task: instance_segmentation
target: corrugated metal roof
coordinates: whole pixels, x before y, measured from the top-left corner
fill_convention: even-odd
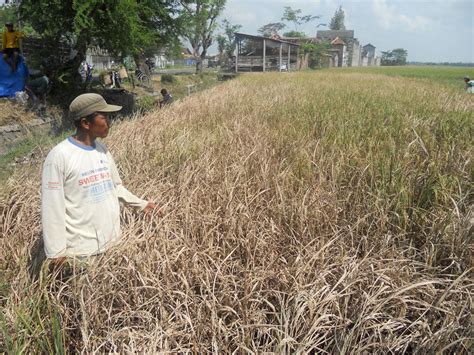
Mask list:
[[[240,37],[256,39],[262,39],[269,40],[274,42],[283,43],[289,44],[293,46],[299,46],[299,44],[283,40],[273,38],[262,36],[253,35],[237,32],[234,33],[236,37]]]

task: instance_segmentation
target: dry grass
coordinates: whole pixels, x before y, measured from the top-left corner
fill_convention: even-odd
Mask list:
[[[39,208],[40,163],[17,172],[9,181],[0,216],[0,261],[5,283],[1,300],[4,328],[0,350],[32,352],[44,351],[129,352],[183,351],[225,353],[235,352],[322,353],[452,352],[467,353],[471,345],[472,280],[472,166],[473,106],[472,97],[412,79],[332,72],[248,75],[177,103],[167,109],[115,125],[107,142],[121,168],[126,185],[135,192],[166,205],[166,214],[150,223],[128,209],[123,212],[124,242],[95,263],[88,272],[64,282],[45,279],[31,283],[28,276],[29,257],[40,237]]]
[[[25,108],[19,105],[12,101],[5,99],[0,99],[0,126],[10,124],[24,124],[30,121],[35,118],[36,118],[35,114],[31,111],[26,110]]]

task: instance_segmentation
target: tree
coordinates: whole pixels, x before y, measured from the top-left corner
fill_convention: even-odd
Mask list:
[[[284,32],[283,35],[284,37],[297,38],[305,38],[306,36],[307,35],[303,32],[294,31]]]
[[[10,22],[16,22],[16,6],[13,4],[7,2],[5,5],[0,5],[0,24],[2,27],[5,23]]]
[[[282,23],[278,22],[274,23],[270,23],[263,26],[258,29],[258,32],[263,36],[267,37],[271,37],[272,35],[276,35],[280,31],[286,27],[286,25]]]
[[[216,37],[217,46],[218,44],[219,60],[220,64],[224,63],[225,59],[226,40],[226,38],[224,35],[220,34]]]
[[[288,6],[286,6],[281,20],[285,22],[290,22],[294,25],[294,30],[284,33],[284,36],[289,37],[298,37],[302,38],[306,36],[304,33],[299,31],[299,26],[319,18],[321,17],[318,15],[302,15],[302,9],[293,9]],[[270,23],[261,27],[258,31],[264,36],[269,37],[276,34],[287,26],[282,22],[277,22],[275,23]]]
[[[109,1],[99,0],[72,0],[52,1],[20,0],[20,17],[30,24],[36,32],[50,46],[44,48],[42,56],[50,60],[47,65],[57,65],[69,70],[61,76],[66,82],[73,83],[77,82],[77,69],[85,57],[87,48],[95,45],[99,46],[118,58],[128,55],[138,58],[143,54],[146,49],[166,44],[175,39],[180,20],[178,13],[179,0],[113,0]],[[68,42],[76,56],[66,65],[62,63],[53,63],[57,59],[57,49],[60,43]]]
[[[407,50],[406,50],[402,48],[398,48],[391,51],[382,51],[381,65],[386,66],[395,66],[406,65],[407,61],[407,54],[408,54]]]
[[[197,61],[196,64],[196,72],[199,73],[203,71],[202,63],[206,56],[208,48],[212,45],[213,34],[217,26],[217,18],[221,13],[225,6],[226,0],[182,0],[181,3],[183,7],[185,22],[186,20],[186,27],[184,32],[184,36],[190,43],[193,50],[193,54]]]
[[[225,32],[223,34],[219,34],[216,38],[218,44],[219,58],[221,65],[229,58],[233,56],[236,47],[235,38],[235,33],[243,27],[239,24],[233,25],[226,19],[224,19],[221,26]]]
[[[318,15],[312,16],[314,15],[301,15],[302,11],[301,9],[293,9],[287,5],[284,9],[284,13],[281,19],[283,21],[289,22],[293,23],[295,32],[299,32],[299,26],[305,23],[307,23],[321,17]]]
[[[302,43],[300,47],[302,57],[308,56],[308,66],[313,69],[318,67],[322,67],[323,63],[323,59],[329,52],[331,45],[329,41],[324,41],[318,44],[312,43]]]
[[[342,6],[340,6],[338,10],[335,11],[335,13],[330,22],[329,27],[332,30],[345,30],[345,23],[344,25],[345,14],[342,8]]]

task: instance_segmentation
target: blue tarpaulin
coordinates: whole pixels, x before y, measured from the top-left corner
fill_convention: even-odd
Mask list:
[[[22,57],[19,58],[19,62],[17,66],[17,70],[13,73],[11,68],[4,60],[2,55],[0,55],[0,97],[15,97],[15,93],[20,91],[24,91],[25,87],[25,83],[27,79],[29,74],[28,69]]]

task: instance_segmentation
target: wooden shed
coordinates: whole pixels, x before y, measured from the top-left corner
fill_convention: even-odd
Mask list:
[[[298,67],[298,51],[299,45],[294,43],[278,39],[239,33],[235,33],[236,48],[235,65],[235,72],[252,71],[285,71],[296,70]]]

